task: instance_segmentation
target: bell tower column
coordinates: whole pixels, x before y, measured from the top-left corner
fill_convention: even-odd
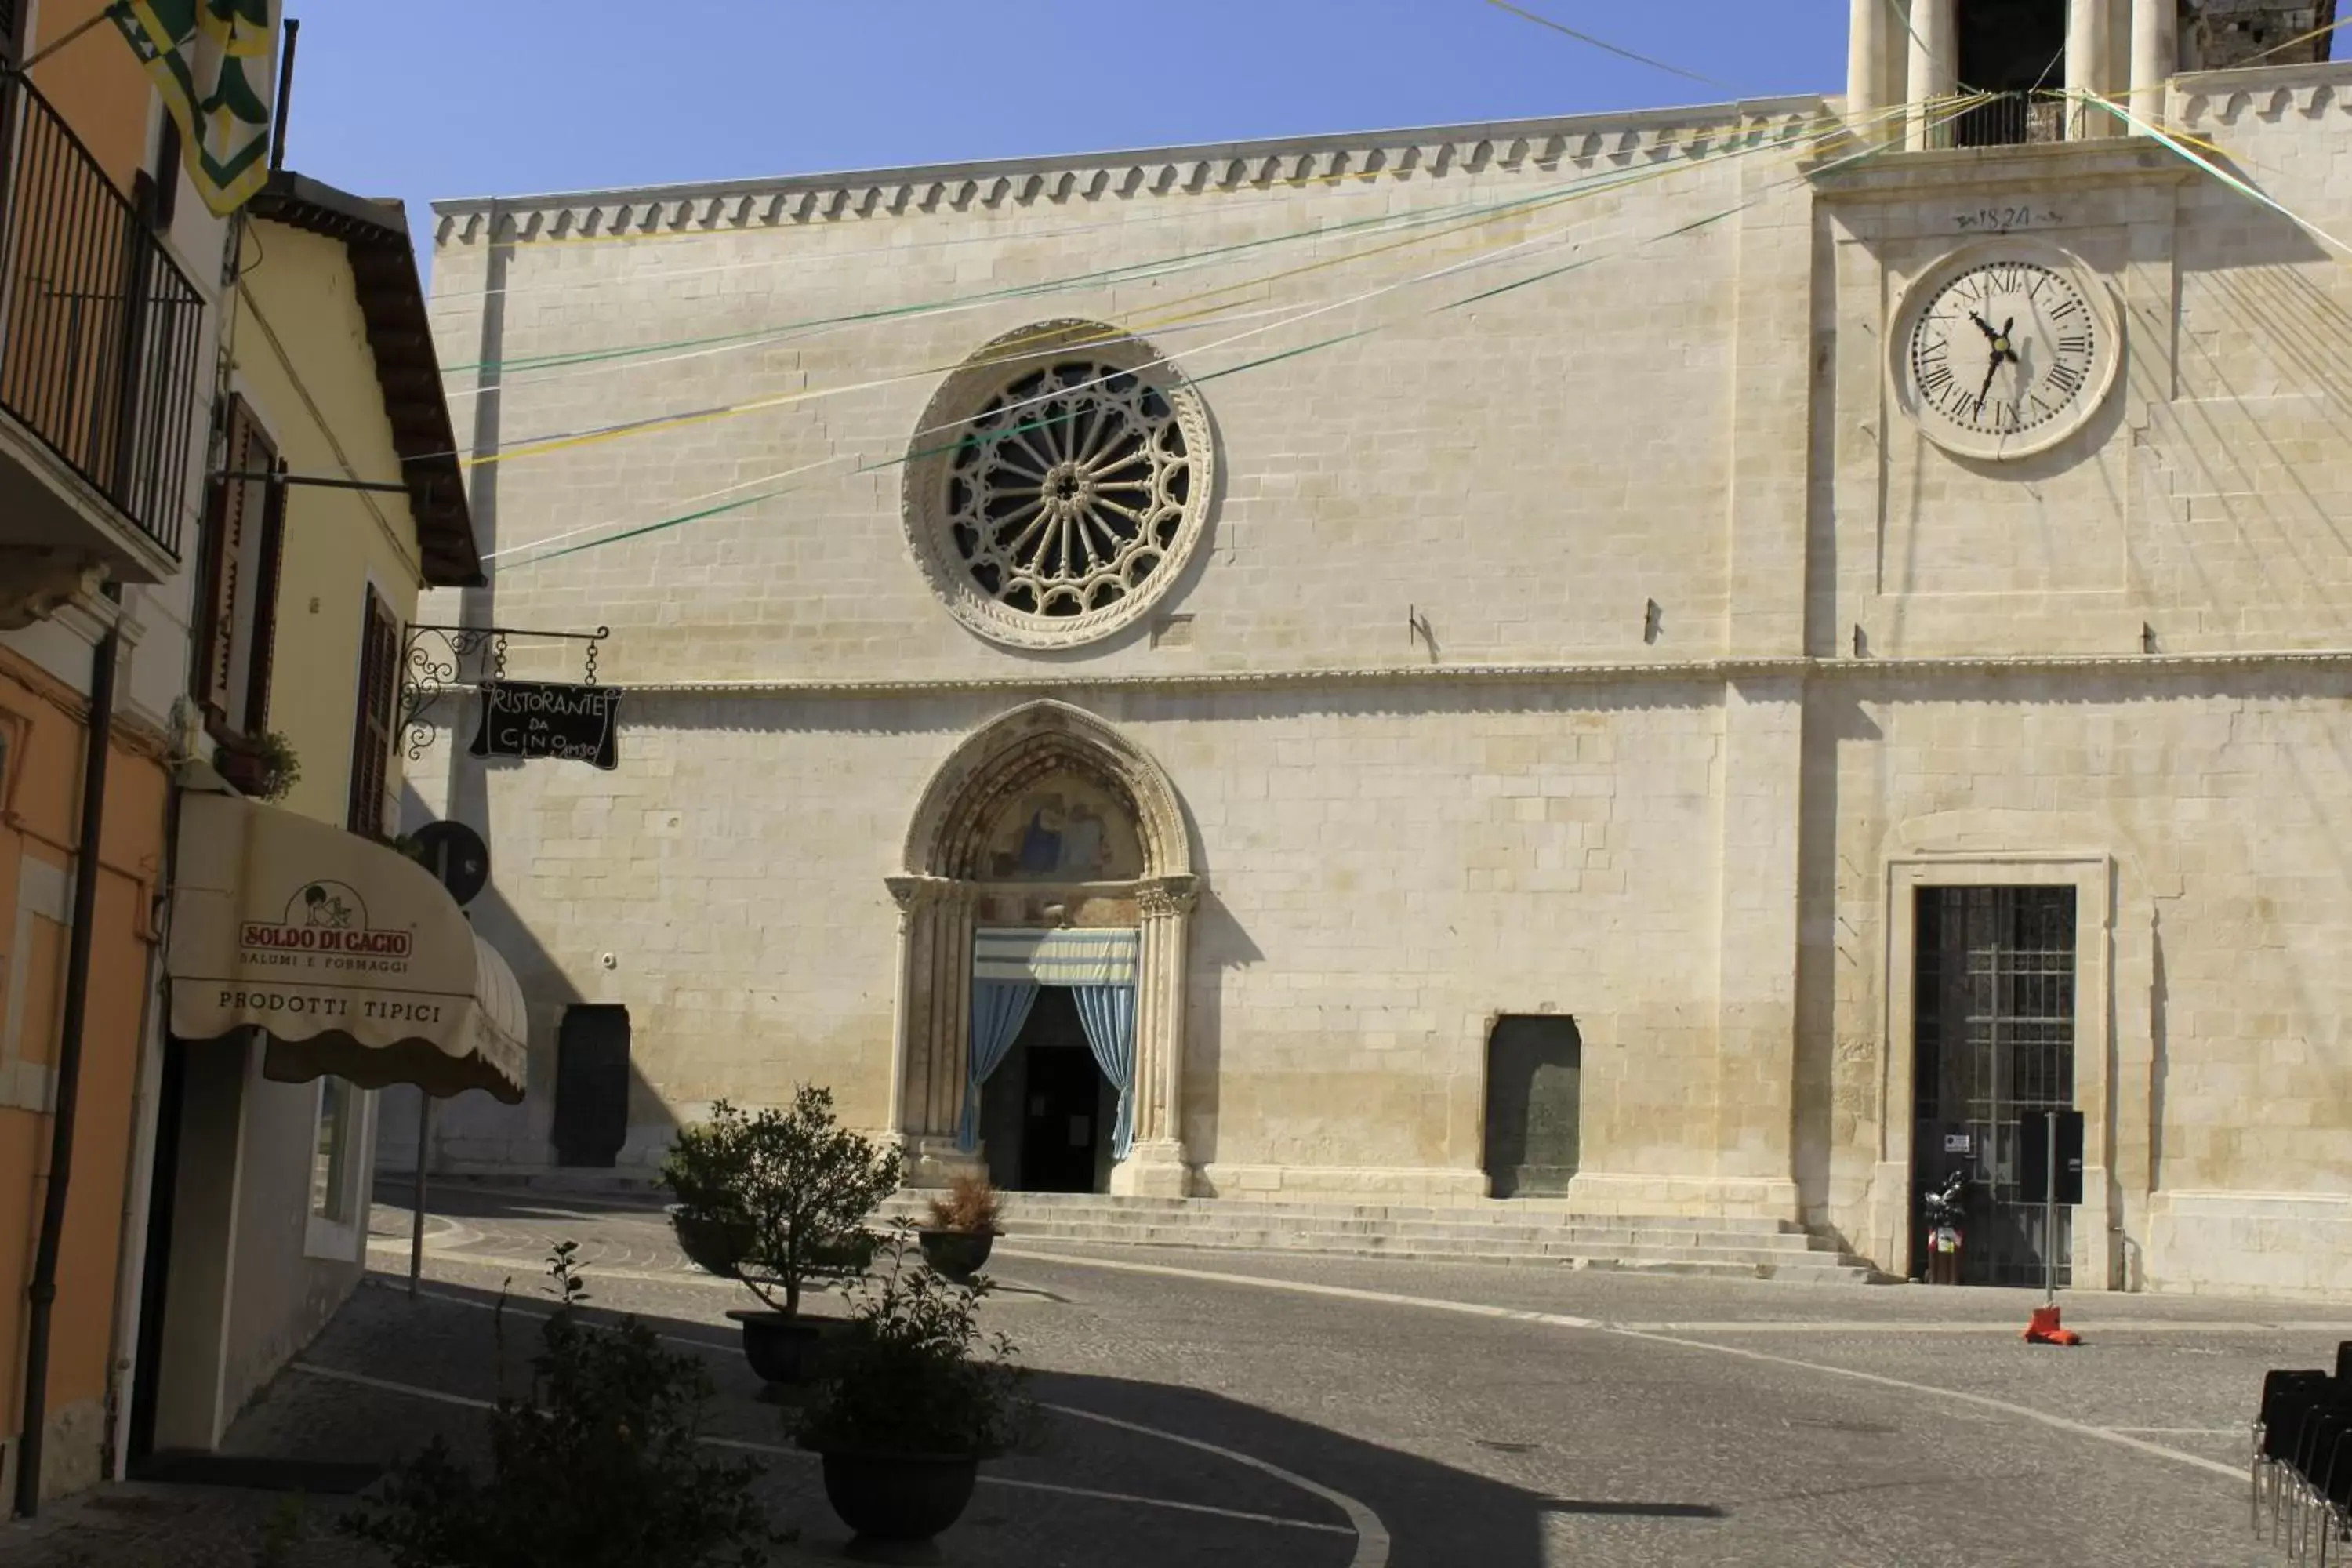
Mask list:
[[[2177,0],[2135,0],[2132,26],[2131,113],[2148,124],[2161,123],[2166,109],[2167,87],[2178,66]]]
[[[1911,107],[1906,147],[1915,151],[1948,145],[1948,130],[1933,124],[1937,100],[1950,98],[1957,89],[1958,45],[1956,14],[1957,0],[1912,0],[1910,17],[1910,44],[1906,100]]]
[[[1849,65],[1846,100],[1848,121],[1858,130],[1869,125],[1876,113],[1886,106],[1888,98],[1886,79],[1887,0],[1850,0]]]
[[[2066,85],[2071,94],[2105,96],[2115,89],[2106,74],[2114,0],[2071,0],[2066,47],[2067,69]],[[2110,136],[2116,122],[2103,110],[2076,97],[2066,105],[2065,135],[2069,141]]]

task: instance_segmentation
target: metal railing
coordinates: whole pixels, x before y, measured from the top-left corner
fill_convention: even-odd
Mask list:
[[[199,377],[205,300],[144,219],[49,103],[19,74],[0,70],[0,405],[114,505],[139,531],[176,559]]]
[[[2066,101],[2053,93],[2020,90],[2001,92],[1959,116],[1952,127],[1952,144],[1960,147],[1984,147],[2053,142],[2065,139]]]

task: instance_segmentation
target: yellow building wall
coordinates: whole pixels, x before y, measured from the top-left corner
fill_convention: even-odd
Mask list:
[[[60,1257],[48,1375],[44,1490],[54,1496],[100,1480],[112,1336],[119,1310],[117,1268],[130,1164],[143,1007],[157,934],[151,917],[163,868],[167,784],[160,738],[119,721],[110,759],[73,1164]],[[26,1338],[25,1305],[46,1191],[52,1120],[45,1111],[58,1054],[86,735],[86,701],[28,662],[0,649],[0,727],[12,755],[0,803],[0,1430],[13,1457],[21,1427]]]
[[[300,778],[280,805],[318,820],[346,823],[366,591],[372,584],[404,626],[414,618],[421,580],[413,521],[404,496],[297,486],[289,493],[268,726],[290,741],[300,763]],[[265,258],[248,276],[253,305],[241,308],[236,340],[237,382],[263,414],[291,472],[321,477],[396,482],[403,470],[386,416],[346,251],[341,243],[273,223],[256,223],[247,241],[247,258]],[[390,771],[396,784],[400,760],[396,747]]]

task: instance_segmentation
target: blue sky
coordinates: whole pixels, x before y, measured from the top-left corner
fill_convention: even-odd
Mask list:
[[[1519,0],[1562,24],[1709,79],[1703,82],[1618,58],[1476,0],[288,0],[302,26],[289,126],[289,165],[348,190],[423,205],[435,197],[538,193],[1639,108],[1807,91],[1843,90],[1845,0]]]

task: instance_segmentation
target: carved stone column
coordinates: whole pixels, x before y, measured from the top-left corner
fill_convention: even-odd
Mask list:
[[[982,1167],[977,1156],[956,1149],[956,1134],[962,1101],[969,1037],[973,899],[966,884],[934,877],[898,876],[885,881],[900,910],[900,981],[895,1027],[891,1104],[906,1159],[905,1182],[909,1186],[940,1186],[959,1174],[978,1173]]]
[[[1110,1190],[1119,1195],[1177,1197],[1189,1195],[1190,1175],[1183,1141],[1182,1089],[1189,927],[1199,889],[1197,878],[1173,875],[1144,881],[1138,889],[1140,929],[1137,1002],[1134,1134],[1129,1157],[1112,1169]]]

